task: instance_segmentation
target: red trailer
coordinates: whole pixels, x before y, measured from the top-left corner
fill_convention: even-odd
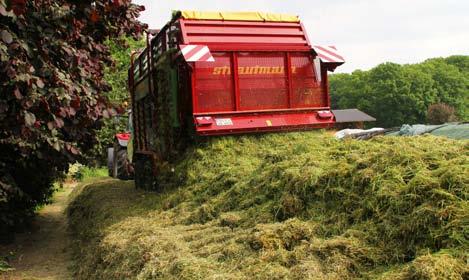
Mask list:
[[[133,102],[134,158],[152,158],[153,164],[167,157],[182,135],[223,135],[273,131],[298,130],[333,127],[336,122],[330,103],[327,73],[345,62],[334,46],[316,46],[311,43],[302,24],[297,16],[263,13],[240,13],[179,11],[174,14],[172,20],[163,27],[156,36],[148,40],[148,46],[133,62],[129,71],[129,86]],[[136,176],[140,168],[136,166]]]
[[[192,84],[192,107],[197,133],[203,135],[224,134],[329,127],[335,123],[331,112],[328,90],[327,71],[333,70],[344,61],[334,48],[313,48],[301,23],[297,17],[275,15],[260,17],[261,21],[242,20],[243,18],[254,19],[242,15],[231,20],[201,20],[185,12],[179,20],[182,38],[180,48],[187,62],[192,64],[191,80]],[[330,60],[321,60],[317,51],[330,52]]]

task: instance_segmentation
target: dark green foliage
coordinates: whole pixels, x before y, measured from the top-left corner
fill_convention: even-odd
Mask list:
[[[104,44],[106,40],[127,34],[137,36],[143,27],[136,19],[142,7],[132,4],[130,0],[111,1],[23,0],[0,0],[0,86],[1,90],[0,103],[0,235],[4,236],[21,225],[30,217],[36,206],[46,202],[50,198],[52,182],[59,178],[70,162],[77,160],[94,145],[96,129],[100,127],[101,119],[115,114],[115,110],[104,95],[110,87],[103,79],[104,67],[111,64],[108,48]]]
[[[111,102],[118,106],[124,106],[123,102],[128,102],[128,106],[130,106],[130,97],[127,83],[128,79],[128,71],[130,64],[131,56],[132,52],[138,51],[146,46],[145,39],[137,40],[130,37],[122,37],[117,39],[109,40],[106,42],[113,61],[112,65],[105,68],[104,78],[108,84],[112,87],[111,91],[107,95]]]
[[[118,116],[104,120],[102,126],[96,134],[96,143],[91,151],[88,153],[89,163],[93,163],[92,165],[106,165],[106,149],[113,146],[114,138],[116,133],[126,132],[128,127],[128,115],[126,110],[130,108],[131,101],[127,83],[128,70],[130,63],[131,53],[138,50],[146,45],[145,40],[136,40],[130,37],[122,37],[115,39],[106,41],[106,46],[108,46],[113,61],[112,65],[106,67],[104,71],[104,80],[113,88],[106,94],[109,100],[114,107],[119,108]]]
[[[357,108],[364,111],[377,118],[376,126],[388,127],[399,126],[405,123],[426,123],[427,110],[430,105],[438,103],[444,103],[454,108],[456,116],[461,120],[467,120],[469,116],[469,56],[452,56],[447,58],[434,58],[419,64],[407,65],[400,65],[392,63],[384,63],[368,71],[357,70],[351,74],[341,74],[331,75],[330,80],[332,107],[337,108]]]

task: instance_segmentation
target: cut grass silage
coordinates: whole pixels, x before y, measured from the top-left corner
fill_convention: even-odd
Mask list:
[[[172,166],[168,166],[160,183],[167,189],[159,194],[135,190],[131,182],[110,181],[87,186],[69,208],[70,226],[77,239],[75,249],[77,264],[75,268],[77,279],[349,279],[354,278],[377,279],[469,279],[469,143],[431,136],[415,137],[381,137],[368,141],[338,141],[322,132],[296,133],[216,138],[187,151],[182,160]]]

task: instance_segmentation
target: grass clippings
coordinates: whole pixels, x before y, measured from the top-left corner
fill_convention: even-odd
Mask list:
[[[165,191],[161,193],[150,193],[135,189],[132,182],[108,181],[86,186],[69,208],[70,228],[75,237],[75,279],[397,279],[469,279],[469,142],[452,140],[432,136],[412,137],[378,137],[369,141],[338,141],[321,132],[296,133],[214,138],[189,149],[180,160],[168,167],[159,183]]]

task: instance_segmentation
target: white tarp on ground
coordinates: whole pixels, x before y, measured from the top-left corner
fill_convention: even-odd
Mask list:
[[[335,137],[338,139],[341,139],[353,136],[354,135],[358,135],[371,133],[384,131],[384,128],[371,128],[371,129],[364,130],[366,129],[344,129],[339,131],[335,133]]]
[[[344,129],[335,133],[336,139],[352,138],[364,140],[369,139],[377,135],[396,136],[415,136],[425,134],[430,134],[439,136],[443,136],[454,139],[469,139],[469,123],[448,123],[440,125],[424,125],[420,124],[414,125],[403,125],[399,130],[393,129],[374,128],[365,130],[363,129]]]

